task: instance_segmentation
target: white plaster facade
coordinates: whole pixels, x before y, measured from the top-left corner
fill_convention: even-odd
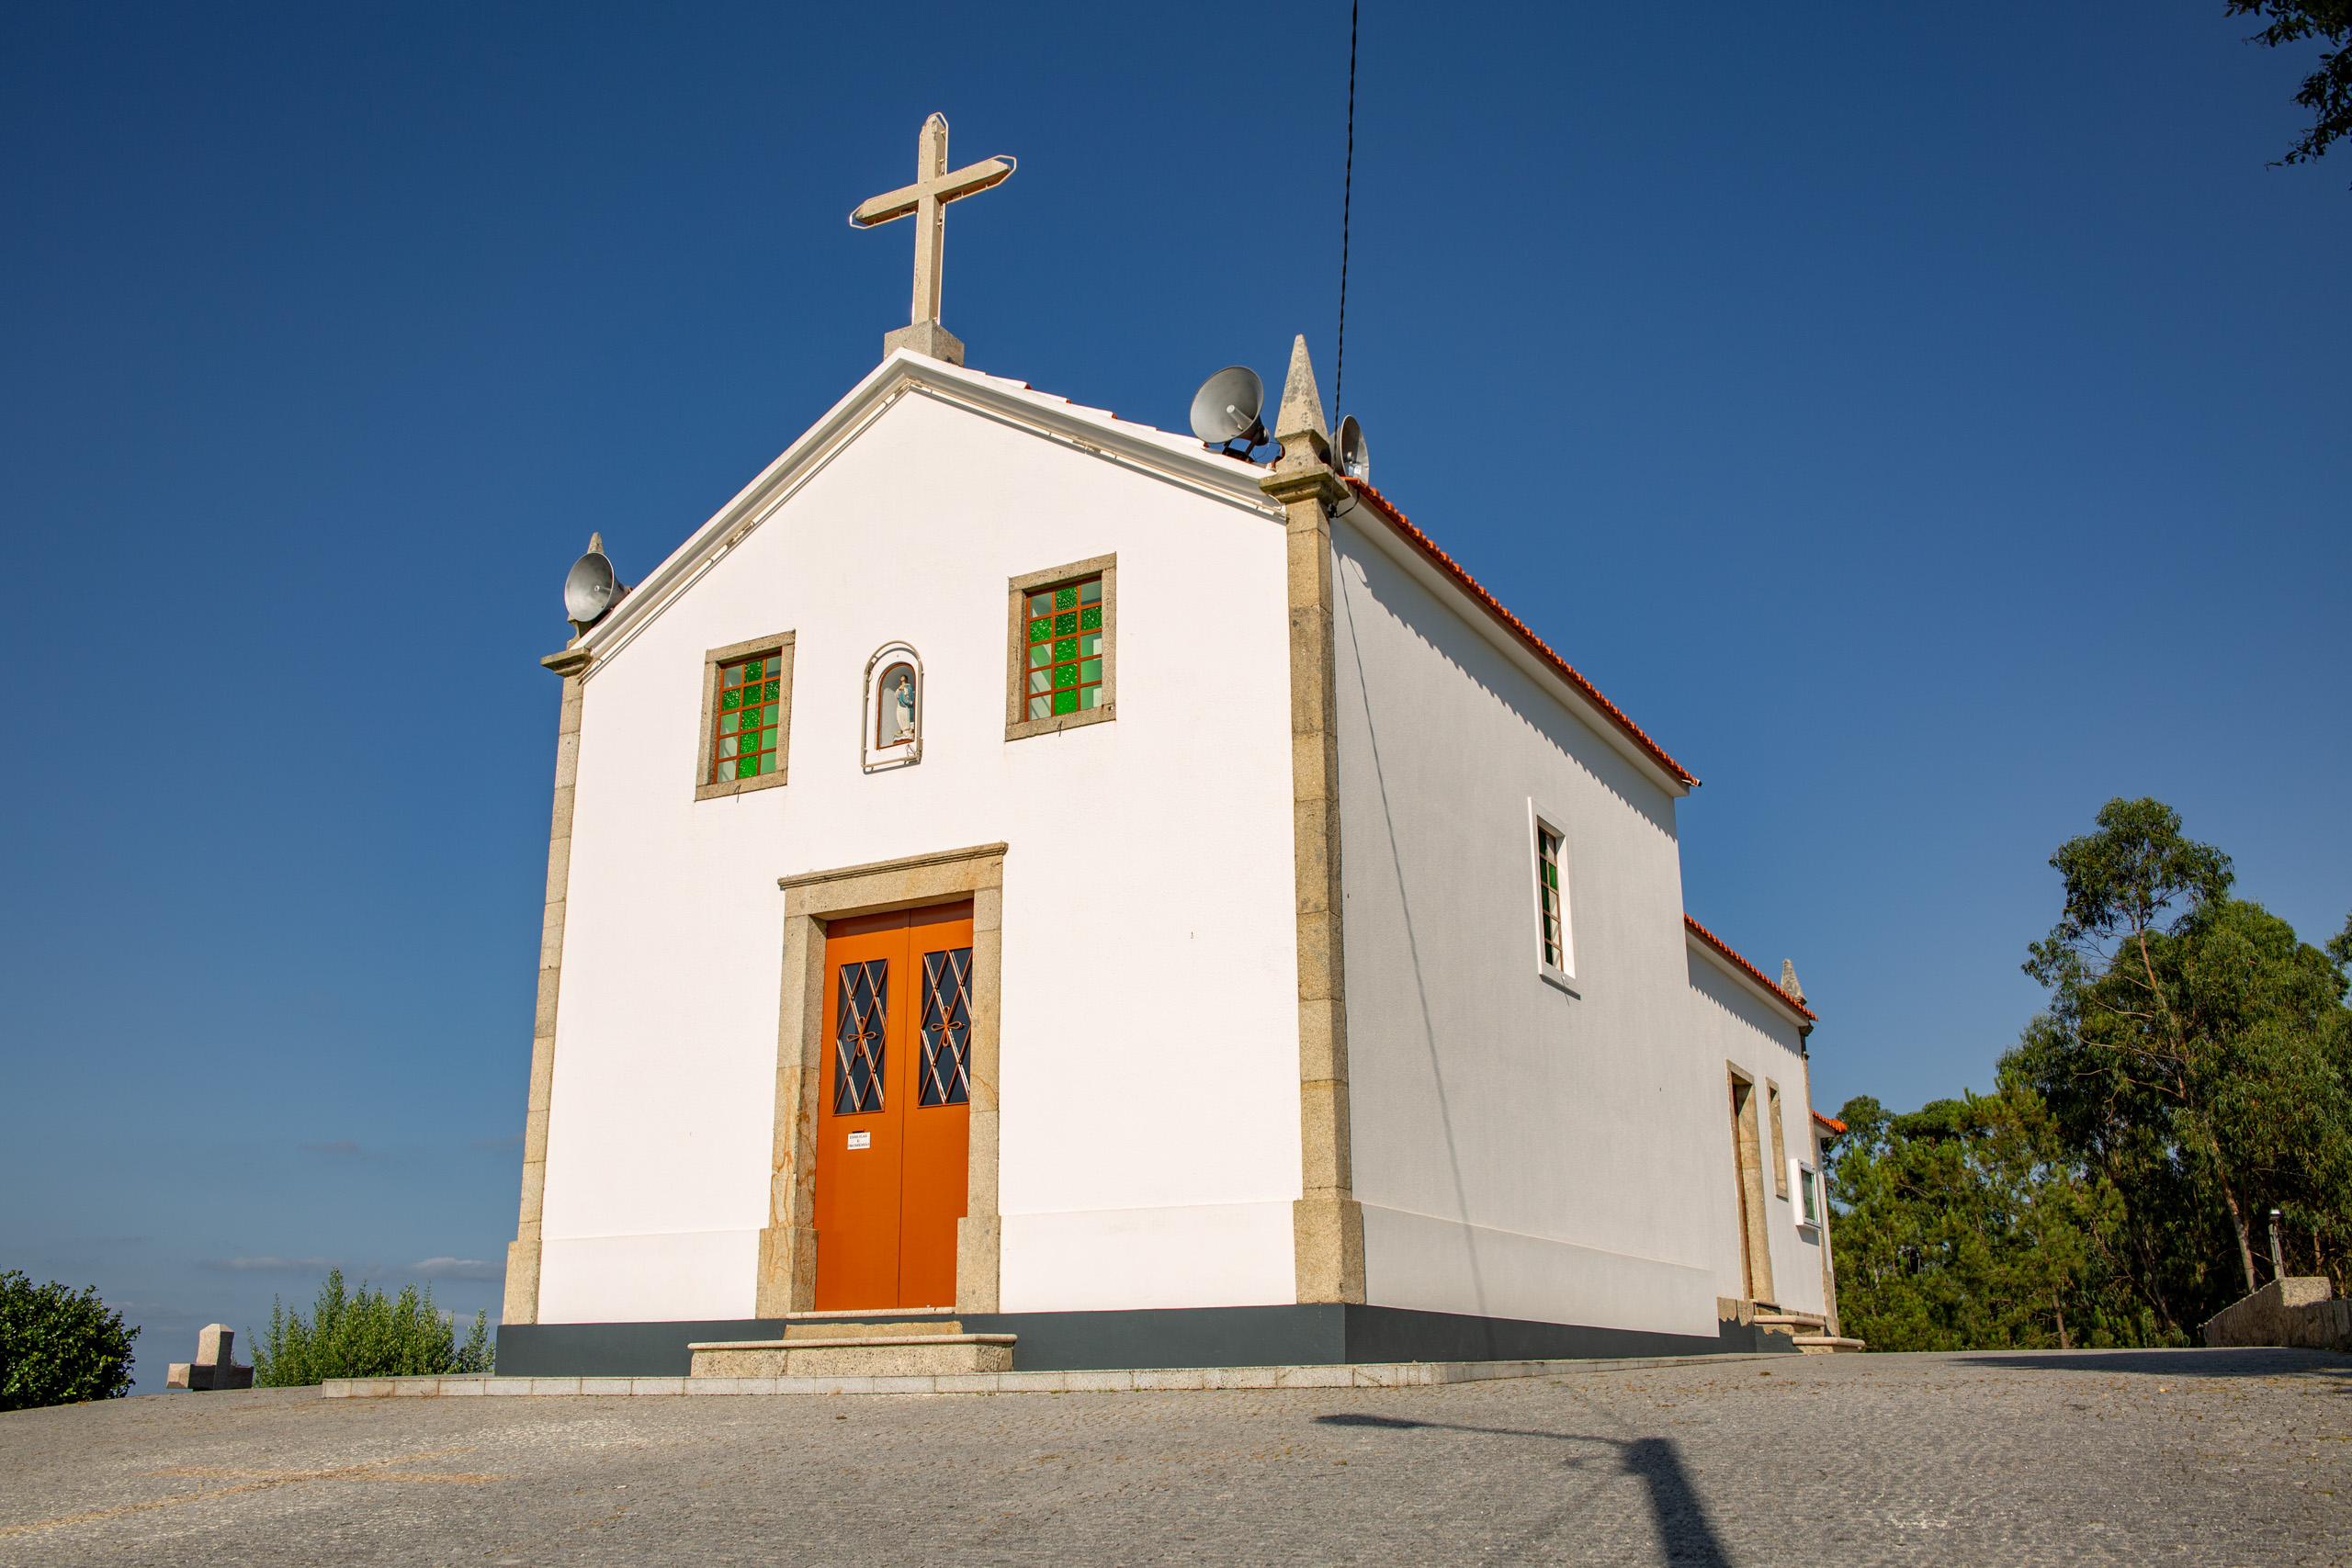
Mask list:
[[[899,351],[588,632],[548,1107],[537,1321],[543,1324],[750,1318],[769,1201],[785,875],[1002,841],[1001,1310],[1012,1312],[1276,1304],[1295,1301],[1293,1204],[1303,1190],[1285,524],[1250,466],[1003,381]],[[1333,523],[1352,1165],[1370,1304],[1712,1337],[1720,1299],[1743,1293],[1725,1064],[1781,1085],[1787,1148],[1813,1151],[1799,1021],[1786,1000],[1686,945],[1675,811],[1688,783],[1610,724],[1365,503]],[[1115,718],[1060,734],[1005,739],[1007,579],[1109,554],[1117,556]],[[795,638],[786,784],[728,798],[695,799],[705,652],[785,632]],[[873,773],[861,764],[866,663],[893,640],[918,650],[924,677],[921,763]],[[1530,810],[1562,829],[1575,956],[1566,986],[1539,973]],[[1821,1311],[1819,1258],[1780,1201],[1770,1241],[1781,1307]]]
[[[1355,1194],[1364,1206],[1367,1300],[1377,1305],[1698,1335],[1714,1333],[1718,1299],[1744,1296],[1726,1063],[1781,1084],[1789,1149],[1811,1149],[1798,1018],[1700,966],[1686,950],[1675,806],[1688,787],[1611,726],[1590,722],[1591,707],[1368,504],[1335,524],[1345,911]],[[1534,883],[1533,818],[1560,830],[1571,973],[1544,975]],[[1824,1294],[1818,1269],[1802,1280],[1792,1212],[1784,1201],[1770,1217],[1779,1306],[1819,1314]]]
[[[1134,425],[1116,433],[1191,484],[1002,422],[1004,408],[1111,443],[1108,421],[1000,382],[902,354],[843,404],[865,423],[731,547],[704,529],[632,595],[638,613],[597,628],[584,690],[548,1130],[539,1322],[751,1317],[758,1231],[767,1224],[784,875],[995,840],[1009,844],[1004,897],[1001,1201],[1004,1308],[1279,1303],[1292,1296],[1290,1205],[1300,1187],[1286,710],[1234,702],[1236,672],[1259,670],[1278,694],[1287,657],[1282,521],[1239,466]],[[1117,719],[1058,735],[1004,740],[1008,578],[1108,553],[1119,560]],[[693,791],[705,650],[787,630],[796,635],[786,786],[697,803]],[[921,765],[870,774],[860,764],[865,661],[893,638],[920,649],[927,684]],[[906,390],[867,418],[873,385],[909,371],[985,409]]]
[[[1788,1011],[1763,996],[1758,982],[1741,974],[1706,943],[1693,937],[1687,942],[1691,1046],[1694,1055],[1714,1065],[1718,1101],[1724,1098],[1724,1067],[1735,1066],[1758,1086],[1779,1085],[1784,1159],[1820,1168],[1808,1096],[1804,1039]],[[1825,1230],[1801,1224],[1800,1195],[1783,1169],[1776,1185],[1770,1130],[1760,1122],[1764,1155],[1765,1228],[1778,1305],[1799,1312],[1823,1314],[1827,1310],[1823,1256]],[[1736,1193],[1726,1110],[1717,1120],[1725,1129],[1716,1135],[1706,1186],[1716,1205],[1710,1259],[1727,1296],[1739,1296],[1742,1275]]]

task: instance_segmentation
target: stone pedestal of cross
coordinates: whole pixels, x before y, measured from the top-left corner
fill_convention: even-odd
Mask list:
[[[853,227],[869,228],[909,216],[916,217],[915,262],[910,325],[885,334],[884,355],[902,346],[961,367],[965,347],[940,321],[944,250],[944,209],[947,203],[990,188],[1009,178],[1018,165],[1012,156],[993,157],[951,173],[947,170],[948,122],[936,112],[926,120],[919,141],[918,178],[914,184],[871,198],[854,209],[848,219]]]
[[[233,1363],[233,1331],[224,1325],[213,1324],[200,1331],[197,1359],[192,1363],[172,1363],[167,1370],[166,1389],[199,1391],[227,1389],[251,1389],[255,1369]]]

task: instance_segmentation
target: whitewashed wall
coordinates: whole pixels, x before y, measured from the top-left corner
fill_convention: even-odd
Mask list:
[[[1693,946],[1687,950],[1692,1040],[1715,1064],[1722,1133],[1708,1160],[1710,1188],[1719,1194],[1717,1227],[1723,1239],[1713,1251],[1719,1294],[1732,1298],[1746,1295],[1739,1236],[1736,1151],[1730,1122],[1725,1064],[1736,1065],[1762,1089],[1768,1081],[1779,1085],[1785,1156],[1815,1165],[1802,1035],[1789,1014],[1756,994],[1750,983],[1735,977],[1718,958]],[[1773,1179],[1771,1132],[1759,1100],[1758,1125],[1763,1160],[1767,1235],[1777,1305],[1815,1314],[1825,1311],[1821,1231],[1798,1226],[1800,1197],[1792,1184],[1784,1197]]]
[[[1005,840],[1002,1030],[1002,1303],[1008,1311],[1280,1303],[1293,1299],[1290,1205],[1301,1190],[1283,529],[1279,518],[1245,511],[966,412],[913,396],[896,404],[714,570],[592,670],[585,690],[545,1198],[541,1322],[725,1318],[752,1314],[756,1233],[766,1223],[784,874]],[[1004,729],[1007,577],[1114,551],[1118,555],[1115,721],[1007,744]],[[692,800],[705,649],[787,630],[797,633],[787,785],[735,798]],[[891,638],[910,639],[926,661],[924,761],[870,777],[859,768],[860,681],[868,655]],[[660,542],[614,536],[616,554],[642,560]]]
[[[1364,1205],[1368,1296],[1375,1304],[1713,1337],[1720,1249],[1729,1179],[1714,1174],[1728,1126],[1721,1056],[1690,1037],[1674,797],[1575,716],[1398,560],[1385,526],[1362,511],[1335,528],[1346,958],[1355,1192]],[[1532,795],[1564,828],[1577,996],[1540,977],[1528,802]]]

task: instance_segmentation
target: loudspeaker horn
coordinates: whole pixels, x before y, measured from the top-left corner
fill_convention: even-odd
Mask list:
[[[568,573],[562,588],[566,617],[581,632],[603,617],[613,603],[620,587],[611,563],[601,548],[601,535],[592,536],[590,549],[577,559]]]
[[[1229,367],[1216,373],[1202,385],[1192,402],[1190,416],[1193,431],[1207,446],[1225,449],[1230,456],[1235,442],[1242,443],[1242,455],[1268,440],[1261,417],[1263,400],[1263,383],[1255,372],[1244,367]]]
[[[1335,446],[1335,452],[1340,470],[1344,477],[1369,482],[1370,469],[1368,446],[1359,422],[1351,414],[1341,420]]]

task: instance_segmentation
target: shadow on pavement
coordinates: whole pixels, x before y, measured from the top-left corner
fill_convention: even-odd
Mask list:
[[[2278,1348],[2184,1348],[2163,1349],[2053,1350],[1980,1352],[1957,1355],[1952,1359],[1973,1366],[2018,1371],[2056,1371],[2140,1374],[2178,1379],[2264,1378],[2285,1376],[2320,1376],[2352,1379],[2352,1357],[2332,1352]]]
[[[1728,1568],[1730,1561],[1690,1482],[1676,1444],[1662,1438],[1625,1439],[1545,1431],[1487,1427],[1458,1423],[1417,1420],[1368,1414],[1342,1413],[1314,1417],[1317,1425],[1402,1430],[1426,1428],[1487,1435],[1534,1438],[1614,1450],[1618,1473],[1638,1478],[1645,1485],[1659,1542],[1668,1561],[1711,1568]],[[1568,1460],[1570,1469],[1587,1469],[1591,1461],[1579,1455]]]

